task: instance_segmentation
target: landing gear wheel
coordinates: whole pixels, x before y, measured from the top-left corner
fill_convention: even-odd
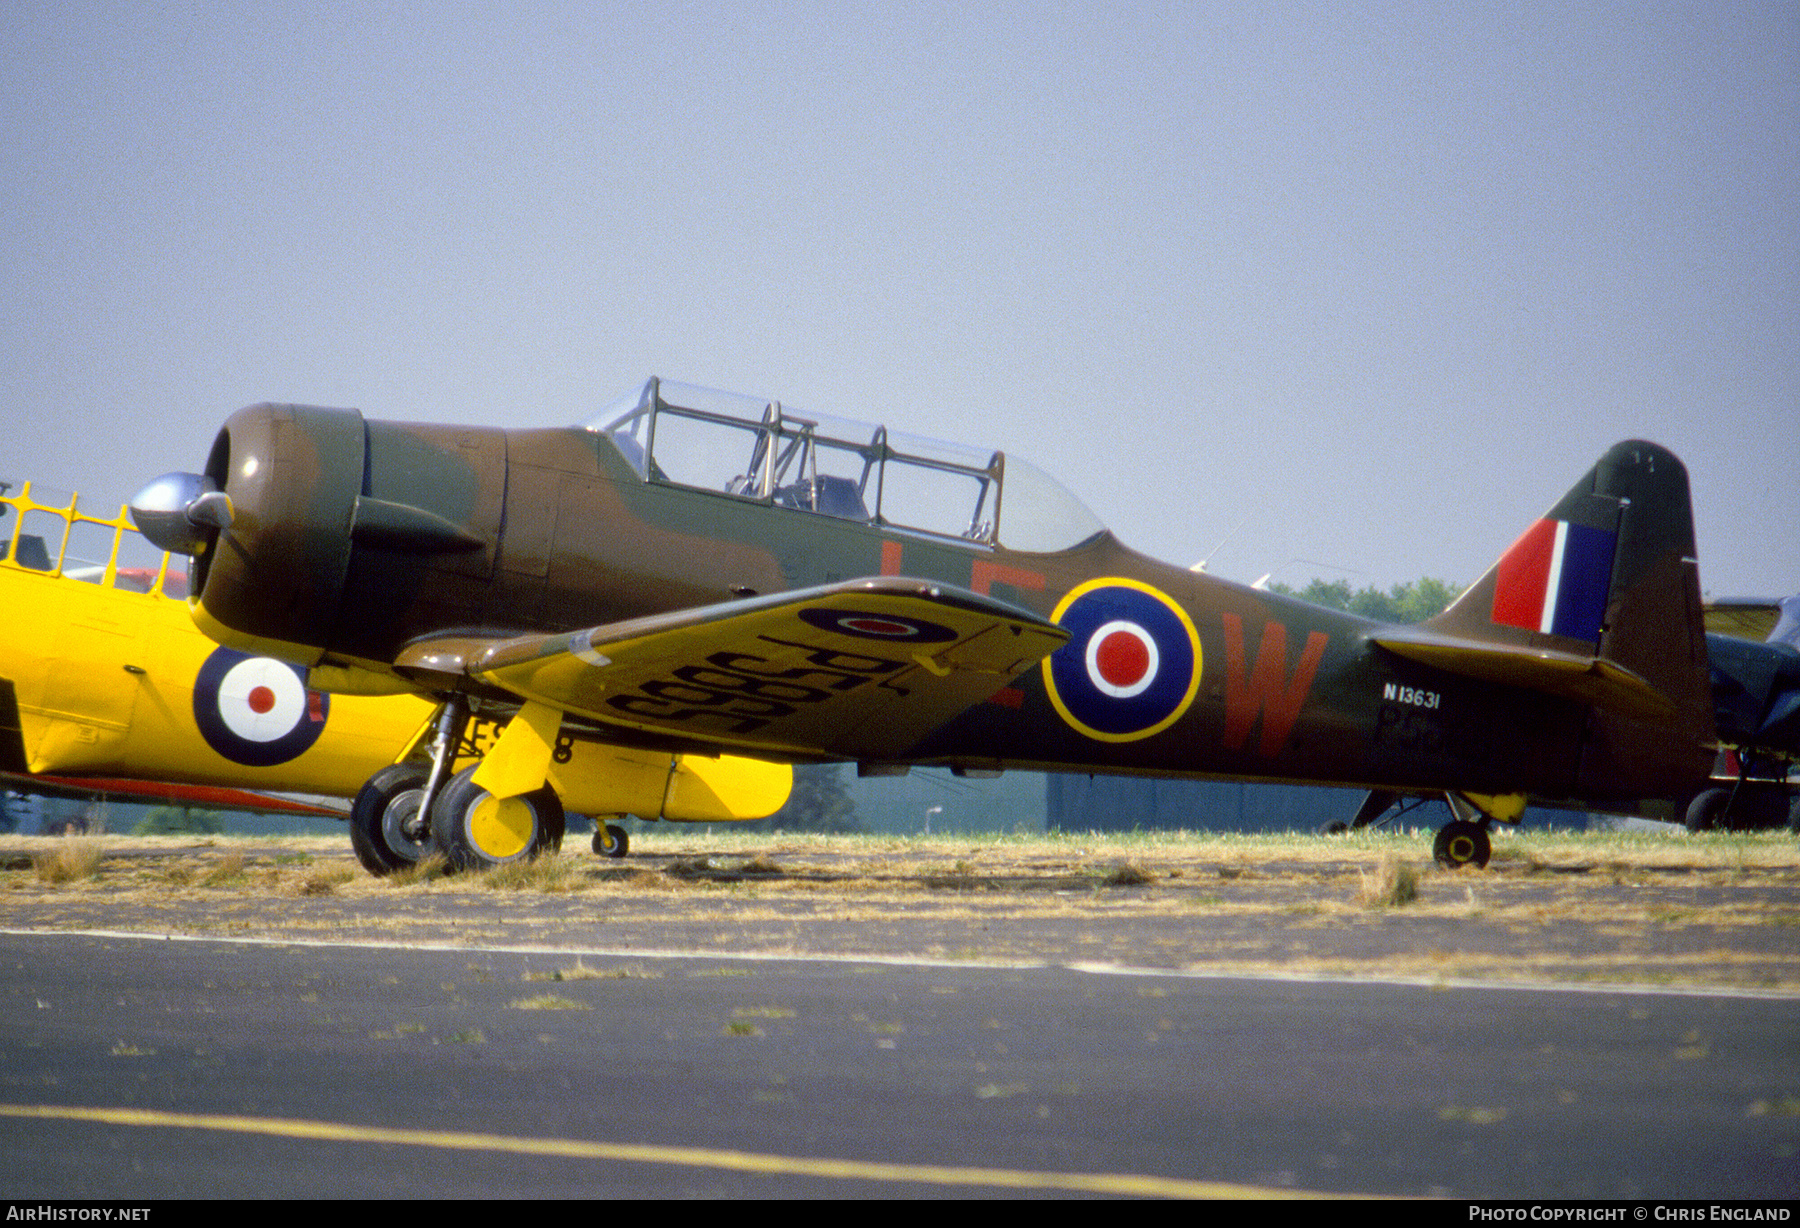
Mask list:
[[[617,859],[626,857],[629,846],[629,838],[626,829],[614,824],[597,824],[592,841],[593,852],[597,855]]]
[[[1698,833],[1720,828],[1731,798],[1731,791],[1723,788],[1712,788],[1701,792],[1692,799],[1685,813],[1684,824],[1689,831]]]
[[[1479,868],[1485,868],[1491,856],[1490,838],[1481,824],[1464,820],[1454,820],[1438,831],[1434,843],[1434,857],[1438,864],[1450,869],[1472,864]]]
[[[420,810],[429,770],[414,764],[395,764],[381,770],[356,795],[350,817],[351,844],[359,861],[372,875],[383,876],[410,867],[434,851],[431,830]]]
[[[1341,820],[1332,820],[1321,825],[1318,829],[1318,834],[1328,836],[1345,834],[1349,832],[1351,825]]]
[[[454,870],[484,870],[517,861],[532,859],[544,852],[559,849],[564,831],[564,812],[558,795],[548,785],[522,796],[498,800],[472,782],[477,765],[458,773],[442,790],[431,808],[431,832],[438,848]]]

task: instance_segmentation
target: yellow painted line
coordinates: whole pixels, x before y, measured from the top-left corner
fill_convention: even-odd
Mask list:
[[[1131,1174],[1039,1172],[991,1168],[973,1168],[787,1156],[720,1149],[649,1144],[609,1143],[569,1139],[520,1137],[452,1131],[410,1130],[307,1120],[173,1112],[126,1108],[90,1108],[48,1105],[0,1104],[0,1117],[96,1122],[109,1125],[155,1128],[186,1128],[337,1142],[378,1143],[444,1149],[711,1168],[758,1174],[951,1186],[1070,1191],[1103,1195],[1192,1199],[1291,1199],[1345,1197],[1293,1190]]]

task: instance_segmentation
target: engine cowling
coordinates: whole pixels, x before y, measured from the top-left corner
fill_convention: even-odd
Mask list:
[[[342,600],[351,547],[347,531],[360,490],[366,452],[362,416],[354,410],[263,404],[239,411],[228,419],[215,441],[203,476],[231,499],[233,519],[196,558],[190,569],[190,600],[202,630],[233,647],[280,656],[308,666],[319,663]]]
[[[356,410],[262,403],[236,412],[220,430],[202,475],[169,475],[144,490],[133,506],[141,524],[160,520],[161,545],[192,555],[190,597],[197,625],[224,644],[312,666],[326,659],[385,668],[406,640],[421,630],[477,624],[495,563],[506,486],[506,434],[493,428],[431,426],[365,420]],[[167,505],[190,489],[194,492],[177,516]],[[191,476],[191,487],[170,480]]]

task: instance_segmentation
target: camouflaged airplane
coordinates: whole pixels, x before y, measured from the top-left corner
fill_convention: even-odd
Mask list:
[[[131,528],[123,508],[109,518],[81,509],[74,494],[0,480],[0,607],[8,613],[0,639],[0,789],[80,800],[122,800],[203,809],[349,818],[354,852],[369,871],[385,875],[430,853],[429,833],[419,815],[423,774],[410,764],[435,724],[433,707],[409,695],[327,694],[312,686],[304,667],[219,646],[197,631],[185,601],[187,577]],[[565,744],[557,755],[561,798],[580,813],[597,813],[617,799],[615,780],[629,760],[598,742]],[[720,815],[693,801],[696,776],[714,765],[664,755],[660,767],[665,789],[694,817],[742,817],[741,811]],[[474,716],[462,725],[451,764],[471,768],[500,733],[493,723]],[[596,852],[623,857],[627,844],[624,828],[602,823],[596,830]],[[757,796],[768,814],[787,796],[783,783]],[[785,770],[757,765],[764,776],[785,782]],[[317,804],[351,796],[361,803],[350,807]],[[373,773],[380,786],[363,789]]]
[[[1419,626],[1384,625],[1152,560],[1127,549],[1065,488],[1019,458],[656,379],[580,427],[518,430],[368,421],[358,411],[263,403],[227,420],[201,474],[166,474],[133,500],[136,522],[155,543],[192,556],[190,605],[198,626],[225,645],[308,667],[311,686],[346,693],[414,692],[438,704],[431,758],[376,773],[356,805],[364,839],[437,846],[456,867],[479,868],[533,855],[561,839],[560,768],[577,745],[612,757],[606,812],[672,819],[765,815],[781,804],[794,762],[849,761],[871,776],[928,764],[976,774],[1011,769],[1233,778],[1363,786],[1379,794],[1446,796],[1455,814],[1435,840],[1440,861],[1486,864],[1491,823],[1517,821],[1527,801],[1607,810],[1697,794],[1713,760],[1712,716],[1686,472],[1673,455],[1650,442],[1616,444],[1450,608]],[[459,729],[474,716],[507,722],[483,761],[451,775]],[[406,821],[383,823],[390,801],[405,795]],[[669,786],[675,763],[690,765],[686,792]]]
[[[1704,611],[1711,676],[1716,735],[1721,748],[1711,787],[1692,799],[1683,819],[1690,830],[1754,829],[1783,825],[1800,832],[1800,781],[1794,774],[1800,755],[1800,594],[1781,599],[1722,599],[1708,604]]]

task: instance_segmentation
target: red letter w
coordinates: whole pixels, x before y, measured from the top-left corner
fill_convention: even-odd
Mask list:
[[[1266,758],[1275,756],[1285,742],[1305,700],[1329,639],[1323,632],[1311,631],[1291,679],[1286,674],[1286,627],[1274,621],[1266,622],[1253,671],[1246,676],[1244,630],[1240,616],[1228,612],[1222,615],[1225,637],[1227,675],[1225,722],[1222,741],[1226,749],[1241,749],[1259,712],[1263,718],[1258,753]]]

